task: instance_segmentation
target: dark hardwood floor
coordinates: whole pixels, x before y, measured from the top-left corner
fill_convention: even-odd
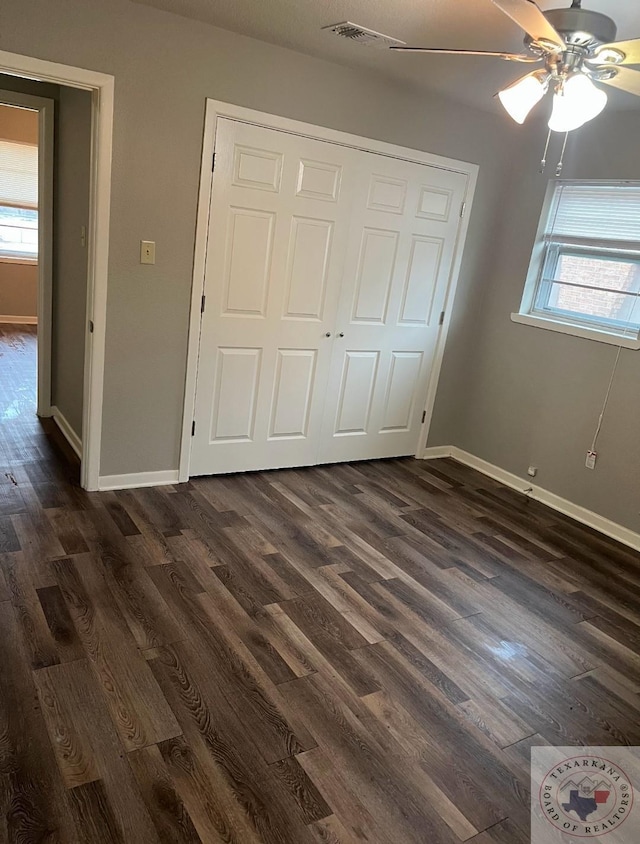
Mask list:
[[[77,467],[60,457],[56,440],[34,417],[34,333],[5,328],[0,331],[0,840],[8,842],[167,842],[443,844],[524,844],[529,841],[529,755],[532,745],[640,744],[640,556],[450,460],[423,462],[406,459],[202,479],[180,486],[86,495],[77,485]]]

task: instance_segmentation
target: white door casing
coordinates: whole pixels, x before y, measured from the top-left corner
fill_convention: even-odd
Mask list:
[[[191,452],[190,469],[181,468],[181,480],[191,475],[416,453],[427,387],[431,395],[442,349],[440,314],[458,268],[466,221],[459,232],[459,214],[462,201],[471,199],[476,173],[474,165],[435,167],[389,155],[396,151],[430,162],[430,156],[231,107],[226,120],[218,107],[212,120],[209,103],[207,119],[211,140],[205,134],[205,156],[211,153],[215,126],[216,167],[212,191],[203,172],[199,216],[200,255],[206,250],[206,265],[196,250],[195,278],[205,276],[206,307],[197,351],[197,315],[193,312],[184,425],[191,428],[189,394],[194,394],[195,436],[183,439],[183,456]],[[249,122],[246,118],[261,117],[260,123],[277,123],[279,131]],[[198,354],[198,389],[193,385]],[[200,295],[194,287],[194,307]]]

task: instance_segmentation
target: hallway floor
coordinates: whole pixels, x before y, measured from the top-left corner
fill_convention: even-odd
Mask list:
[[[68,842],[292,844],[458,844],[524,844],[529,841],[529,753],[534,744],[640,744],[640,556],[450,460],[423,462],[406,459],[199,479],[179,486],[87,494],[76,485],[77,468],[62,460],[34,414],[34,400],[24,386],[35,333],[0,330],[0,840],[8,842]]]
[[[3,463],[9,460],[24,462],[37,459],[42,456],[39,447],[41,443],[41,430],[36,414],[36,379],[37,333],[36,326],[0,324],[0,451]]]

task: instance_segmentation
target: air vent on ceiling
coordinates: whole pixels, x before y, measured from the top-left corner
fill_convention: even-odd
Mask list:
[[[395,45],[403,45],[407,43],[375,31],[347,21],[327,26],[322,28],[350,41],[366,46],[370,46],[386,48]]]

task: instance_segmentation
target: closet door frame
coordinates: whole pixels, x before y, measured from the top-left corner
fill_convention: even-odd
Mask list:
[[[430,374],[424,410],[424,422],[416,449],[416,457],[422,458],[426,445],[444,351],[468,228],[479,169],[477,165],[338,131],[214,100],[206,99],[202,161],[197,212],[195,245],[182,432],[179,465],[179,482],[187,482],[190,476],[191,441],[194,412],[200,338],[201,313],[205,274],[205,265],[209,225],[216,226],[217,220],[209,220],[210,201],[213,184],[216,130],[218,118],[227,118],[306,137],[463,174],[467,175],[467,187],[460,213],[461,217],[444,306],[444,313],[436,346],[433,366]]]

